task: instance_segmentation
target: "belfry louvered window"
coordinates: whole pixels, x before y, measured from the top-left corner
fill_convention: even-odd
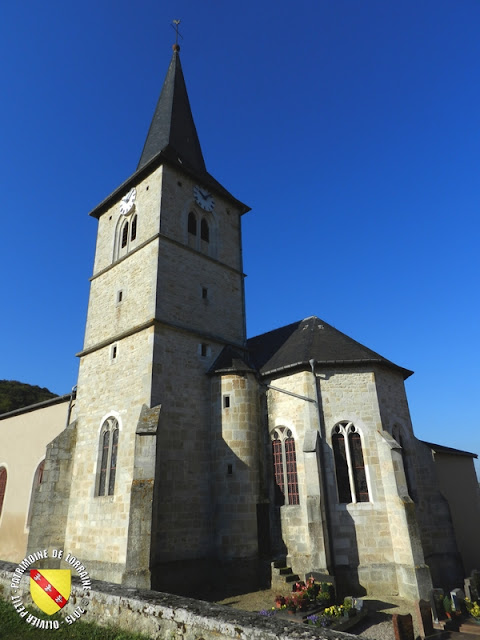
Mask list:
[[[102,425],[99,444],[100,448],[98,481],[97,496],[114,495],[116,471],[119,432],[118,421],[113,417],[109,417]]]
[[[288,505],[299,505],[299,495],[296,456],[295,441],[291,431],[284,427],[278,427],[271,433],[274,476],[275,482],[275,503],[277,506],[285,504]]]
[[[201,230],[201,240],[207,242],[208,244],[209,240],[209,227],[208,222],[204,219],[206,218],[202,218],[200,230]]]
[[[131,225],[131,232],[130,237],[131,241],[134,241],[136,239],[137,233],[137,215],[134,215]]]
[[[129,225],[128,221],[125,221],[122,231],[121,246],[121,248],[125,248],[127,246],[128,238]]]
[[[197,222],[195,214],[191,211],[188,216],[188,233],[194,236],[196,236],[197,232]]]
[[[363,454],[361,436],[352,422],[341,422],[334,427],[332,435],[332,446],[334,458],[338,497],[339,503],[350,503],[369,502],[369,495],[367,477]]]

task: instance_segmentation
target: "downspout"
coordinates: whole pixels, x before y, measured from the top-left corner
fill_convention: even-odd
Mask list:
[[[333,543],[331,527],[329,504],[326,479],[324,450],[325,436],[323,425],[321,397],[320,389],[315,372],[316,361],[312,358],[309,362],[311,368],[316,396],[316,400],[319,440],[320,485],[321,495],[322,499],[321,503],[322,515],[325,519],[326,524],[327,542],[327,569],[330,575],[332,575],[334,553],[333,552]]]
[[[77,386],[74,386],[71,391],[69,403],[67,412],[66,425],[67,428],[70,423],[70,420],[73,406],[73,402],[76,397]]]

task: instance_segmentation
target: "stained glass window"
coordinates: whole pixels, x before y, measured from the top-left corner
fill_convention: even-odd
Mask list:
[[[348,503],[352,502],[348,470],[348,466],[345,443],[345,436],[341,433],[334,433],[332,437],[332,444],[333,448],[336,474],[339,503]]]
[[[278,427],[272,434],[272,445],[273,463],[275,486],[275,503],[278,507],[284,504],[295,505],[299,505],[299,492],[296,459],[295,441],[290,430],[283,427]]]
[[[295,443],[294,439],[290,437],[285,440],[285,448],[286,466],[287,476],[288,498],[288,504],[299,504],[299,500],[298,481],[296,459]]]
[[[0,470],[0,515],[1,515],[3,507],[4,499],[6,490],[7,476],[7,471],[5,467],[1,467]]]
[[[367,482],[360,435],[359,433],[350,431],[349,436],[350,453],[351,457],[353,477],[354,481],[356,498],[357,502],[368,502],[369,498]]]
[[[335,465],[338,499],[340,503],[350,503],[369,502],[369,496],[367,474],[364,461],[361,436],[354,425],[350,422],[343,422],[335,425],[332,435],[332,446]]]
[[[98,487],[97,496],[114,495],[115,480],[116,474],[119,432],[118,423],[115,418],[110,417],[103,423],[100,440],[100,459],[99,464]]]

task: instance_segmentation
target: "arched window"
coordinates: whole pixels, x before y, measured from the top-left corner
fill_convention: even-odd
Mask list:
[[[207,220],[204,218],[202,218],[201,223],[201,240],[208,243],[209,241],[209,228]]]
[[[339,503],[348,503],[369,502],[369,496],[367,479],[363,455],[361,437],[353,423],[349,422],[343,422],[336,425],[333,430],[332,437],[332,446],[334,457],[338,496]]]
[[[339,503],[348,503],[352,502],[348,469],[348,465],[345,441],[345,437],[338,426],[337,427],[338,431],[334,431],[332,438],[332,444],[334,456]]]
[[[3,508],[4,499],[6,490],[7,476],[7,471],[5,467],[0,467],[0,516],[1,516]]]
[[[42,483],[45,463],[45,458],[39,464],[34,474],[32,485],[30,500],[29,508],[27,518],[26,526],[30,527],[32,515],[33,503],[35,492],[39,485]]]
[[[290,430],[284,427],[278,427],[271,433],[275,486],[275,505],[299,505],[299,498],[298,481],[296,459],[295,441]]]
[[[126,247],[128,242],[128,235],[129,225],[128,221],[125,221],[122,232],[121,245],[122,249]]]
[[[111,416],[104,421],[100,434],[99,447],[99,462],[98,483],[97,496],[114,495],[115,480],[117,463],[117,457],[119,430],[118,422],[115,418]]]
[[[137,231],[137,215],[135,214],[132,220],[131,227],[131,233],[130,237],[131,241],[134,241],[136,239]]]
[[[188,233],[194,236],[196,236],[197,232],[197,223],[195,214],[191,211],[188,216]]]

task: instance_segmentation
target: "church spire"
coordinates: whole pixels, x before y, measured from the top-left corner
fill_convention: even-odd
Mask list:
[[[180,47],[177,42],[173,47],[173,54],[154,114],[137,169],[141,169],[161,151],[171,156],[175,162],[180,162],[183,166],[201,174],[206,173],[206,168],[191,110],[179,56]]]

